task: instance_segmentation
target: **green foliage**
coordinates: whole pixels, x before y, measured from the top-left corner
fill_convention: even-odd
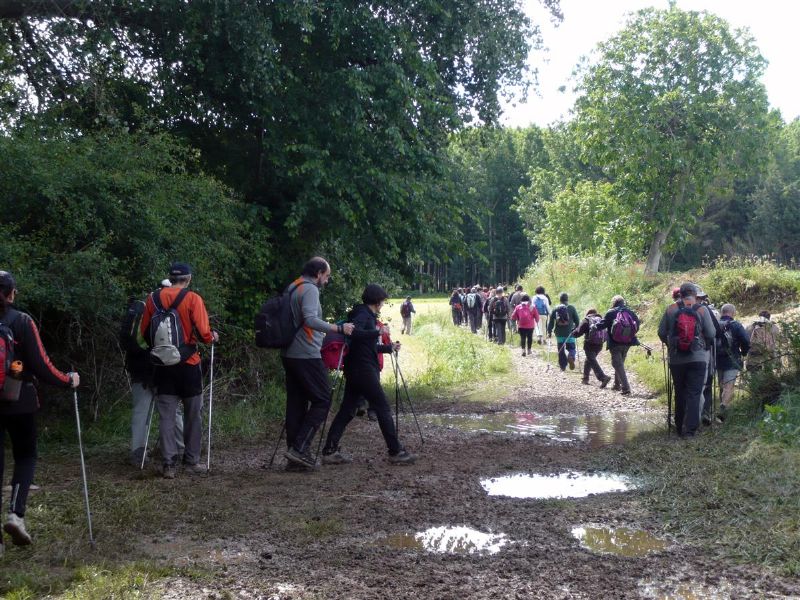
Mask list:
[[[736,305],[739,310],[750,310],[757,312],[764,309],[779,310],[800,298],[800,273],[778,264],[768,258],[753,256],[720,258],[710,265],[710,270],[698,281],[715,301],[723,300]]]
[[[763,419],[759,424],[759,428],[765,441],[771,443],[789,446],[800,446],[800,392],[796,391],[790,394],[786,394],[779,405],[768,405],[764,407],[765,413]]]

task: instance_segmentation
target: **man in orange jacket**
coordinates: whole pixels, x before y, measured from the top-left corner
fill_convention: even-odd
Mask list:
[[[178,364],[156,367],[154,381],[158,396],[157,404],[160,422],[159,441],[162,454],[164,478],[173,479],[176,475],[175,459],[178,451],[175,435],[175,417],[178,400],[184,404],[184,453],[183,462],[186,471],[195,474],[203,474],[207,470],[200,462],[202,431],[201,409],[202,405],[202,377],[200,363],[201,359],[196,347],[198,341],[209,343],[219,341],[218,333],[211,330],[207,311],[203,299],[196,293],[188,290],[192,277],[191,267],[185,263],[175,263],[170,267],[169,278],[172,285],[152,293],[147,299],[141,325],[142,335],[153,345],[149,330],[152,318],[157,311],[156,301],[163,310],[168,310],[175,304],[184,338],[180,349],[182,359]]]

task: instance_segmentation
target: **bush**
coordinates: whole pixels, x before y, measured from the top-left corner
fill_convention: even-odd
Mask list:
[[[712,263],[709,270],[699,281],[711,298],[734,304],[741,312],[749,310],[756,312],[765,309],[772,310],[783,309],[789,304],[797,301],[800,290],[800,273],[778,264],[766,257],[749,256],[747,257],[719,258]]]

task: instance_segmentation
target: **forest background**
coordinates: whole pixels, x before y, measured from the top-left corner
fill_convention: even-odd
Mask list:
[[[644,262],[645,272],[692,267],[719,256],[758,254],[792,265],[800,249],[800,124],[770,110],[762,80],[765,63],[751,37],[714,15],[671,8],[641,10],[589,60],[576,67],[577,101],[570,119],[547,127],[505,128],[498,126],[503,96],[527,90],[536,80],[526,60],[545,43],[517,1],[358,2],[69,1],[1,2],[0,7],[0,193],[4,227],[0,264],[18,278],[20,306],[35,316],[58,363],[69,359],[85,376],[94,417],[125,394],[116,330],[128,296],[142,297],[156,285],[172,260],[190,261],[196,272],[194,288],[204,296],[223,337],[222,353],[243,390],[262,383],[263,358],[248,350],[253,315],[266,296],[284,287],[310,255],[324,254],[333,266],[334,280],[323,301],[330,316],[341,317],[366,281],[379,282],[391,290],[444,291],[460,284],[514,282],[534,263],[566,256],[599,256],[625,263]],[[562,18],[557,0],[541,1],[554,20]]]

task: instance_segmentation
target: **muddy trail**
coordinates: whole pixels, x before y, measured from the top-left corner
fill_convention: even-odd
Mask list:
[[[581,383],[577,372],[562,373],[536,355],[522,358],[515,349],[513,362],[521,384],[492,403],[436,402],[435,414],[422,402],[416,402],[424,446],[409,414],[401,415],[400,437],[420,458],[415,466],[390,466],[376,422],[355,418],[343,440],[343,447],[354,455],[353,465],[323,467],[314,473],[285,473],[281,457],[271,469],[264,468],[271,449],[264,445],[216,449],[212,474],[195,479],[182,473],[175,481],[163,480],[150,471],[142,481],[116,464],[91,464],[95,476],[113,481],[107,502],[134,486],[144,486],[159,515],[136,521],[137,534],[124,536],[102,550],[112,559],[151,561],[178,569],[150,590],[166,598],[349,598],[703,598],[790,597],[800,595],[800,584],[753,568],[729,565],[665,534],[657,515],[649,514],[642,500],[655,491],[633,474],[603,472],[601,457],[663,425],[664,412],[652,410],[649,394],[634,380],[632,397]],[[99,523],[97,536],[102,549],[104,536],[113,537],[110,525]]]

